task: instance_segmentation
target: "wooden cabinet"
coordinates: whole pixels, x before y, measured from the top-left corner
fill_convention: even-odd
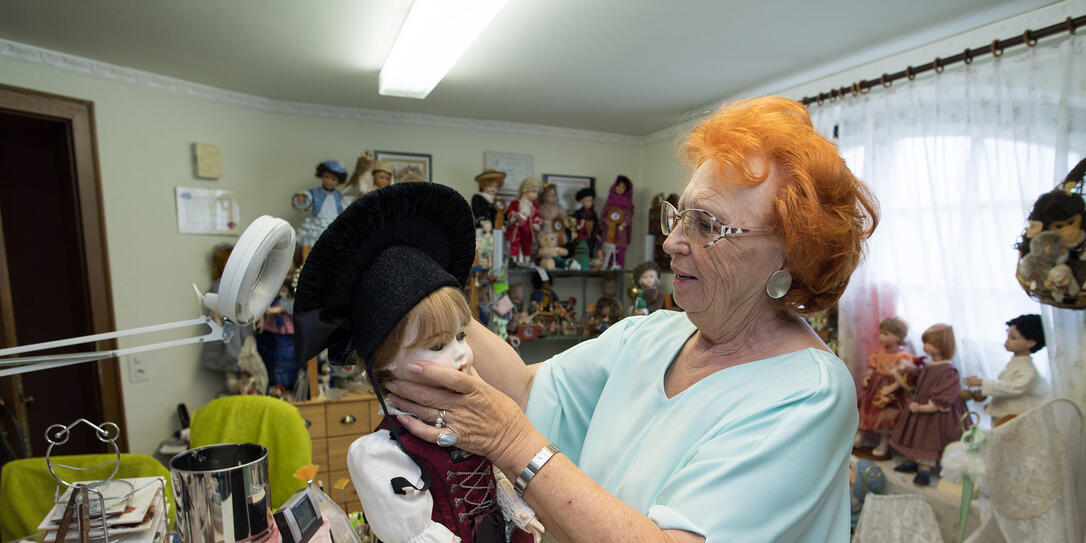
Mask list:
[[[346,457],[349,446],[359,437],[371,433],[380,420],[378,400],[373,394],[346,396],[339,400],[315,400],[295,403],[307,425],[312,444],[312,462],[320,466],[316,479],[321,481],[325,492],[342,506],[343,496],[332,487],[338,480],[350,478],[347,467]],[[348,507],[353,511],[362,509],[352,483],[348,483],[345,489]]]

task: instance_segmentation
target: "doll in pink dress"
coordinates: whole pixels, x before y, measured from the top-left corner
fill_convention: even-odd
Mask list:
[[[603,241],[613,246],[604,248],[604,253],[609,256],[613,254],[611,258],[604,258],[604,268],[623,268],[625,264],[625,251],[631,240],[631,226],[634,207],[632,196],[632,181],[624,175],[619,175],[611,187],[601,215],[601,226]],[[608,218],[613,218],[609,223]]]
[[[542,218],[537,203],[542,187],[541,181],[534,177],[529,177],[522,182],[518,190],[518,198],[510,204],[507,213],[506,235],[510,243],[510,256],[515,259],[516,263],[523,265],[530,263],[532,247],[535,235],[542,225]]]
[[[902,348],[908,329],[906,322],[894,317],[888,317],[881,321],[879,327],[879,345],[869,357],[866,371],[858,397],[859,429],[854,445],[859,448],[866,434],[874,433],[878,435],[878,445],[871,451],[872,455],[881,459],[888,458],[890,435],[906,405],[907,375],[916,371],[912,355]]]
[[[930,362],[920,371],[915,391],[905,413],[892,433],[890,446],[910,458],[894,469],[900,472],[917,472],[913,482],[918,485],[929,485],[931,471],[941,457],[945,446],[962,438],[961,418],[967,409],[959,396],[960,378],[958,371],[951,363],[955,350],[955,342],[952,326],[944,324],[935,324],[922,334],[924,352],[930,356]]]

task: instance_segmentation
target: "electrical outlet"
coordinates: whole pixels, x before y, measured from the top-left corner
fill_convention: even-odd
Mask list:
[[[128,360],[129,374],[129,379],[131,383],[136,383],[149,382],[150,378],[146,359],[139,356],[131,355]]]

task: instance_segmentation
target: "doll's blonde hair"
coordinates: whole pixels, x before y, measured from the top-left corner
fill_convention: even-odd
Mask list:
[[[880,322],[879,329],[880,332],[886,332],[894,334],[900,338],[899,345],[905,345],[905,341],[908,331],[908,326],[902,319],[895,317],[887,317]]]
[[[537,177],[528,177],[523,180],[518,189],[518,198],[523,197],[524,194],[530,190],[535,190],[541,193],[543,188],[542,182]]]
[[[393,378],[391,372],[386,369],[401,349],[415,349],[453,341],[459,332],[470,323],[471,317],[469,307],[462,291],[446,285],[433,292],[423,299],[403,317],[373,352],[373,367],[378,387],[383,387],[384,383]],[[418,322],[417,334],[410,344],[401,347],[409,324],[413,318]]]
[[[938,349],[944,360],[951,360],[956,352],[956,346],[954,333],[952,327],[947,324],[940,323],[930,326],[922,335],[922,341],[931,345]]]

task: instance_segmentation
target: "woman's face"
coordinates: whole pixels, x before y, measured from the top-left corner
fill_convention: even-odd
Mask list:
[[[418,326],[416,320],[412,319],[405,330],[403,343],[397,355],[390,363],[387,369],[399,380],[409,380],[408,363],[416,361],[425,360],[464,372],[473,365],[473,353],[466,340],[464,328],[461,328],[455,337],[436,340],[431,344],[415,348],[408,348],[414,341],[418,331]]]
[[[783,243],[774,236],[751,234],[728,236],[707,248],[687,242],[681,226],[674,229],[663,244],[663,250],[671,256],[671,264],[674,274],[674,300],[689,313],[708,313],[721,320],[740,309],[748,310],[760,306],[769,306],[771,301],[765,290],[769,275],[784,265]],[[767,160],[751,159],[754,169],[770,167],[770,174],[766,181],[754,186],[736,184],[734,173],[720,170],[716,161],[706,161],[695,170],[679,201],[679,209],[704,209],[726,225],[753,228],[769,228],[771,213],[771,206],[779,181],[774,167]]]

